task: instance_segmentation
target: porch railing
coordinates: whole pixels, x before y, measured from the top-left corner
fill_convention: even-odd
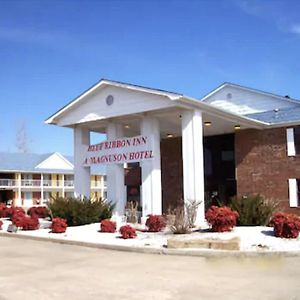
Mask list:
[[[0,179],[0,186],[5,187],[10,187],[17,186],[17,181],[13,179]]]
[[[69,188],[73,188],[74,186],[74,180],[64,180],[66,181],[58,180],[60,181],[54,180],[43,180],[43,181],[39,179],[22,179],[21,182],[21,187],[27,188],[34,187],[41,187],[43,184],[43,187],[47,188],[48,187],[56,187],[63,188],[61,187]],[[0,179],[0,187],[18,187],[19,185],[19,180],[13,179],[7,179],[4,178]],[[102,184],[101,182],[95,181],[91,181],[91,188],[101,189],[102,188],[106,189],[107,185],[106,181]]]

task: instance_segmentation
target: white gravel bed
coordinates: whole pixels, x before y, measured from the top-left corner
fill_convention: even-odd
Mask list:
[[[250,227],[237,227],[231,232],[218,233],[210,232],[206,229],[197,231],[190,234],[182,235],[174,235],[168,230],[158,233],[152,233],[137,231],[137,238],[125,240],[121,238],[119,233],[99,233],[100,225],[99,223],[92,224],[80,226],[68,227],[66,233],[56,234],[50,232],[50,229],[42,229],[31,231],[26,231],[18,230],[18,234],[29,236],[67,240],[85,242],[98,244],[117,245],[132,247],[145,247],[158,248],[166,247],[168,239],[173,238],[178,239],[215,238],[225,240],[235,237],[239,237],[241,241],[240,250],[245,251],[300,251],[300,236],[296,239],[288,239],[276,238],[273,234],[273,228],[264,226]],[[2,232],[6,232],[8,225],[12,223],[6,219],[2,219],[3,223]],[[40,220],[44,227],[48,221]]]

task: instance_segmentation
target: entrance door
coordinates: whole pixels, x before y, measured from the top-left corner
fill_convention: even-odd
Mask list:
[[[228,204],[231,198],[236,195],[236,184],[235,169],[234,134],[222,135],[205,137],[204,142],[205,151],[204,152],[204,161],[206,204],[209,205]]]
[[[128,166],[125,170],[125,182],[127,199],[126,206],[126,214],[128,218],[129,216],[129,222],[135,222],[140,221],[141,214],[142,210],[141,201],[141,168],[139,167],[139,163],[135,163],[133,164],[128,164]]]

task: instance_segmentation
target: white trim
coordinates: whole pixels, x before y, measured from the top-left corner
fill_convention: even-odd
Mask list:
[[[294,139],[294,128],[288,128],[286,129],[287,145],[287,155],[290,156],[295,156],[296,154],[295,144]]]
[[[284,122],[280,124],[275,124],[264,122],[224,110],[216,107],[204,101],[207,98],[226,86],[230,86],[241,89],[279,99],[299,104],[300,102],[296,100],[279,96],[273,94],[252,89],[228,83],[222,85],[200,100],[174,93],[151,89],[152,88],[141,87],[133,85],[105,80],[101,80],[101,81],[61,109],[46,120],[45,123],[50,124],[56,124],[56,118],[58,118],[71,108],[74,105],[102,86],[110,86],[119,87],[124,89],[137,91],[167,97],[175,104],[177,103],[180,107],[184,107],[190,109],[200,109],[204,113],[209,113],[213,115],[219,116],[229,120],[233,119],[239,121],[239,123],[247,125],[258,129],[262,129],[270,127],[281,127],[289,122]],[[76,124],[62,125],[68,127]],[[103,118],[97,120],[104,120],[108,118],[103,117]],[[299,123],[296,120],[295,123]],[[91,120],[96,121],[96,119]]]
[[[199,100],[202,102],[205,102],[205,100],[216,93],[220,90],[227,86],[229,84],[227,83],[223,83],[223,84],[210,92]]]
[[[290,207],[298,207],[298,194],[297,179],[289,179],[289,203]]]
[[[174,100],[177,99],[183,95],[175,93],[161,91],[149,88],[128,84],[116,82],[108,80],[102,79],[96,84],[92,87],[76,98],[64,107],[48,118],[45,122],[47,124],[55,124],[55,118],[59,117],[62,114],[67,110],[87,96],[99,88],[104,85],[119,87],[141,92],[150,93],[156,95],[165,96],[169,98],[170,100]]]
[[[68,165],[73,169],[74,169],[74,165],[62,155],[60,153],[56,152],[52,154],[44,160],[38,164],[35,168],[38,169],[43,169],[42,165],[44,164],[54,156],[56,155],[57,156],[61,159]]]
[[[232,121],[236,121],[247,126],[253,126],[254,128],[261,129],[267,128],[270,124],[265,122],[259,121],[245,116],[239,115],[235,113],[226,111],[220,108],[217,108],[207,103],[198,101],[192,98],[183,97],[175,101],[179,103],[180,103],[182,107],[190,109],[200,109],[203,113],[207,113],[216,116],[220,117],[226,120]]]
[[[202,98],[201,99],[200,101],[204,101],[208,98],[222,89],[228,86],[251,92],[258,94],[264,95],[270,97],[276,98],[281,100],[293,103],[300,105],[299,100],[297,100],[293,98],[287,98],[283,96],[278,95],[271,93],[254,89],[236,84],[226,82]]]

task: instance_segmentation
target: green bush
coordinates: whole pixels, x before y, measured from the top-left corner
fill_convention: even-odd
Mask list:
[[[267,201],[260,195],[252,195],[248,196],[239,198],[233,198],[231,202],[230,207],[234,210],[238,212],[239,216],[237,221],[237,225],[242,226],[264,226],[268,224],[272,215],[277,209],[278,204],[274,201]]]
[[[114,206],[110,203],[106,201],[101,199],[93,200],[89,198],[65,198],[59,197],[53,200],[49,204],[49,208],[52,214],[52,218],[58,217],[67,220],[68,226],[76,226],[94,223],[101,222],[101,220],[112,218],[111,217]]]

